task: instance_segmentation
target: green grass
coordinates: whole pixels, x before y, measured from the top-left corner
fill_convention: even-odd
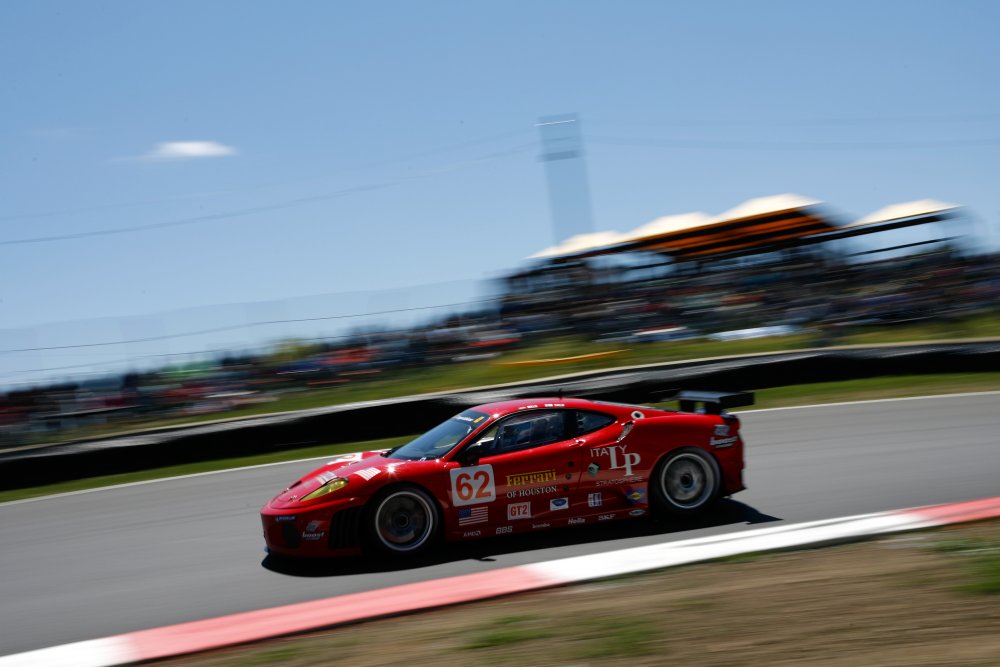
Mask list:
[[[540,627],[541,618],[533,615],[521,614],[523,615],[508,616],[497,619],[474,631],[468,641],[463,647],[468,650],[476,650],[500,647],[551,637],[554,633],[549,627]]]
[[[970,538],[953,539],[941,540],[932,546],[937,551],[959,557],[965,573],[964,581],[957,585],[957,590],[978,594],[1000,594],[1000,540],[994,539]]]
[[[586,620],[578,625],[578,642],[573,648],[573,655],[579,659],[616,658],[638,657],[651,654],[661,638],[662,633],[655,623],[638,615],[629,617],[604,617]]]
[[[225,419],[243,418],[262,414],[320,407],[351,402],[525,381],[551,376],[628,366],[721,356],[761,353],[808,348],[821,344],[814,334],[797,335],[725,342],[702,340],[653,343],[595,343],[582,336],[561,337],[507,352],[495,359],[443,365],[420,369],[389,370],[379,375],[336,387],[283,394],[272,402],[257,404],[218,414],[182,417],[82,428],[48,436],[46,441],[101,437],[132,431]],[[833,343],[839,345],[866,345],[917,341],[1000,336],[1000,314],[985,314],[951,322],[926,323],[842,332]],[[623,349],[622,353],[600,358],[553,365],[529,366],[509,366],[511,362],[568,357]]]
[[[996,390],[1000,389],[1000,373],[970,373],[917,376],[900,376],[800,385],[756,391],[756,404],[752,409],[809,404],[924,395]],[[171,466],[128,473],[89,478],[23,489],[0,491],[0,502],[119,484],[254,465],[326,456],[338,453],[387,448],[406,442],[411,436],[332,445],[322,445],[263,454]]]

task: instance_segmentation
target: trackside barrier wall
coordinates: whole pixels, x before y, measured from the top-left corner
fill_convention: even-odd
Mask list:
[[[98,440],[76,442],[0,453],[0,489],[13,489],[67,480],[229,457],[265,453],[317,444],[346,442],[402,436],[423,431],[459,411],[481,403],[521,397],[562,395],[612,401],[644,403],[662,399],[667,391],[686,389],[732,391],[896,375],[1000,371],[1000,341],[912,344],[884,346],[820,349],[667,363],[612,370],[451,393],[409,397],[333,406],[232,421],[165,429]]]

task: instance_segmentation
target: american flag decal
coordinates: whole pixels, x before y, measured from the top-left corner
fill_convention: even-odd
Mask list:
[[[357,475],[361,477],[367,481],[379,474],[381,470],[377,468],[367,468],[356,472]]]
[[[488,519],[488,508],[485,506],[479,506],[468,508],[458,508],[458,522],[459,526],[464,526],[479,523],[485,523]]]

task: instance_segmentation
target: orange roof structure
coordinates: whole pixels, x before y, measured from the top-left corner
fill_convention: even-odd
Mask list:
[[[847,237],[939,221],[954,215],[958,206],[932,200],[923,200],[888,206],[849,225],[840,225],[823,202],[796,194],[782,194],[751,199],[714,217],[699,212],[662,217],[626,233],[604,232],[575,237],[530,256],[539,259],[562,259],[592,257],[631,251],[645,251],[668,255],[678,260],[699,259],[713,256],[754,254],[796,246],[816,244]]]

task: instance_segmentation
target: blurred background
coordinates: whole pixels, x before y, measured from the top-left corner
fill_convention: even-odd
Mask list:
[[[5,96],[0,157],[0,444],[9,449],[170,425],[504,382],[551,374],[673,359],[842,344],[997,336],[1000,332],[1000,200],[994,178],[1000,158],[1000,96],[994,83],[1000,48],[991,32],[1000,12],[989,2],[770,3],[612,3],[299,5],[105,3],[98,6],[45,2],[4,7],[0,35]]]

